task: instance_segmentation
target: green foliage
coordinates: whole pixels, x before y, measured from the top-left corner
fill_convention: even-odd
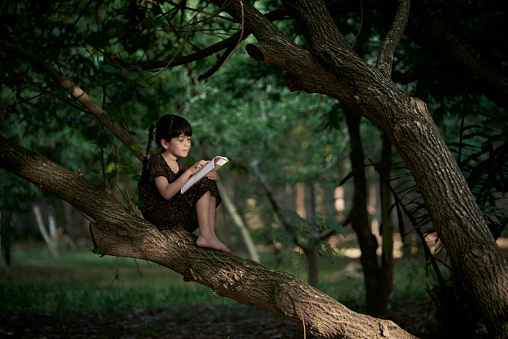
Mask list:
[[[281,221],[287,221],[291,228],[289,229],[280,227],[272,231],[274,241],[279,242],[285,245],[295,244],[300,244],[306,246],[310,243],[315,246],[320,256],[327,259],[331,263],[333,263],[333,259],[338,253],[331,247],[329,243],[318,238],[316,232],[320,232],[328,230],[332,230],[344,237],[349,235],[342,226],[334,218],[323,218],[319,217],[308,219],[301,218],[295,211],[289,210],[284,210],[279,213]],[[293,253],[292,264],[298,266],[301,261],[301,253]]]
[[[340,223],[339,223],[333,218],[326,218],[318,217],[307,219],[301,218],[295,211],[291,210],[284,210],[280,212],[280,217],[283,219],[289,220],[290,225],[299,230],[305,229],[309,227],[314,228],[320,231],[332,230],[346,238],[348,234]]]

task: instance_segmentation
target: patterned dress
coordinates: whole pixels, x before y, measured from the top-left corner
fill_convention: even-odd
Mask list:
[[[198,200],[209,190],[216,199],[216,207],[220,204],[221,199],[216,182],[207,178],[202,178],[188,190],[183,194],[179,192],[169,200],[164,199],[159,192],[155,184],[155,178],[161,176],[167,177],[169,184],[176,180],[188,169],[187,165],[177,161],[179,168],[178,172],[174,173],[163,157],[161,153],[145,158],[141,178],[138,184],[139,198],[144,204],[140,209],[144,218],[148,221],[156,225],[159,230],[166,230],[178,225],[180,225],[191,232],[197,229],[198,225],[195,207]]]

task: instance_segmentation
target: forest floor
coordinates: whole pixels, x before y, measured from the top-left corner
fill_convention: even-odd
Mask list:
[[[176,307],[171,307],[163,310],[149,309],[135,309],[130,313],[123,316],[115,315],[111,317],[94,314],[80,314],[69,316],[0,311],[0,338],[142,338],[155,338],[196,339],[200,338],[217,339],[249,339],[260,338],[267,339],[316,338],[295,323],[267,312],[242,305],[236,305],[231,313],[227,315],[217,309],[217,305],[195,305],[193,309]],[[399,325],[420,338],[439,338],[426,328],[429,319],[426,313],[414,313],[410,314],[399,314],[400,319],[393,319]]]
[[[99,339],[120,338],[124,339],[139,338],[183,339],[291,339],[295,338],[318,339],[295,323],[266,311],[239,304],[223,306],[211,304],[197,304],[189,306],[171,306],[163,309],[149,308],[137,308],[125,313],[117,312],[110,315],[87,312],[65,315],[26,313],[15,311],[0,311],[0,338],[82,338]],[[410,333],[421,339],[441,339],[455,337],[450,332],[446,333],[432,314],[428,312],[428,305],[414,303],[399,312],[392,312],[388,318]],[[488,338],[486,330],[480,325],[471,339]]]

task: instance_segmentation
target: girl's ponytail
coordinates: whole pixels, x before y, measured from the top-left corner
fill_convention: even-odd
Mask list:
[[[146,151],[146,156],[148,156],[149,152],[149,150],[153,141],[154,135],[154,130],[156,126],[155,124],[152,124],[149,129],[149,137],[147,146]]]

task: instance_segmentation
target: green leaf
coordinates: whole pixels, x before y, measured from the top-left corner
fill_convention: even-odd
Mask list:
[[[134,205],[138,207],[144,207],[144,202],[140,200],[138,200],[134,202]]]
[[[307,261],[305,255],[298,252],[293,252],[292,254],[291,263],[293,267],[299,271],[301,270],[303,271],[307,271],[308,267],[307,265]]]
[[[131,149],[136,151],[140,151],[142,149],[140,145],[136,143],[131,143],[130,146]]]
[[[333,230],[337,233],[341,235],[345,238],[348,236],[348,233],[344,228],[339,222],[332,218],[326,218],[324,221],[324,228]]]
[[[121,162],[121,164],[127,167],[132,167],[133,162],[132,161],[131,159],[127,158],[126,159],[122,159]]]
[[[91,251],[95,254],[101,254],[102,252],[102,248],[103,247],[97,246]]]
[[[117,172],[115,169],[114,171],[106,173],[105,176],[106,180],[107,179],[110,183],[112,179],[116,177],[117,173]]]
[[[290,225],[294,228],[298,230],[298,229],[302,229],[305,226],[309,225],[308,221],[300,217],[297,212],[292,210],[287,209],[279,212],[281,219],[284,219],[289,220]]]
[[[107,64],[103,64],[103,71],[107,73],[120,73],[122,71],[121,68],[113,66],[114,65]]]

